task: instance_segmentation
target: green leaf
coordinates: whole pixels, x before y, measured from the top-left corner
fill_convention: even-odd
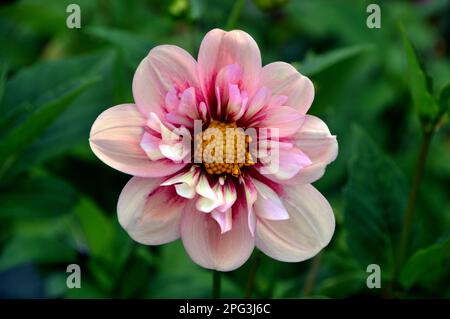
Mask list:
[[[100,77],[105,80],[106,75],[98,69],[103,69],[102,64],[107,64],[108,68],[112,65],[111,53],[100,53],[73,58],[62,59],[54,61],[45,61],[37,63],[31,66],[20,70],[6,82],[4,100],[0,107],[1,114],[9,114],[26,102],[32,106],[31,111],[35,111],[41,106],[50,102],[66,93],[68,88],[74,85],[74,81],[78,79],[84,79],[94,77]],[[95,90],[105,85],[103,82],[95,86]]]
[[[417,113],[421,119],[426,121],[433,120],[439,111],[439,107],[435,99],[432,94],[432,87],[431,80],[427,74],[421,61],[420,61],[415,49],[409,39],[405,30],[401,27],[401,33],[405,52],[408,63],[409,86],[415,108]]]
[[[38,219],[59,216],[63,214],[67,214],[76,203],[77,195],[72,186],[62,180],[54,177],[44,176],[39,176],[26,179],[22,179],[10,184],[6,187],[0,189],[0,218],[28,219]]]
[[[0,120],[0,137],[3,137],[14,125],[20,118],[23,114],[30,111],[31,107],[29,104],[24,103],[21,107],[17,107],[15,110],[8,114],[5,114]]]
[[[92,35],[113,45],[120,50],[124,56],[126,61],[130,68],[135,70],[141,60],[146,56],[153,45],[152,45],[151,41],[143,37],[130,32],[125,31],[117,29],[115,30],[110,28],[96,27],[88,27],[86,29],[88,34]]]
[[[304,62],[300,63],[294,63],[294,66],[303,74],[307,76],[314,76],[331,67],[347,60],[355,57],[372,49],[372,46],[368,45],[357,45],[349,47],[336,49],[332,51],[319,55],[309,55]]]
[[[447,113],[450,112],[450,82],[448,82],[441,90],[439,96],[439,103],[442,111]]]
[[[185,251],[180,240],[161,247],[161,252],[160,259],[157,264],[158,270],[149,285],[146,297],[151,298],[211,298],[211,288],[212,272],[200,267],[191,260]],[[224,275],[222,275],[222,288],[221,293],[224,298],[238,297],[242,296],[242,292],[237,290],[235,285]]]
[[[11,130],[0,144],[0,174],[4,173],[12,164],[17,157],[41,135],[48,127],[70,104],[77,96],[96,81],[96,79],[90,79],[88,80],[81,80],[65,94],[57,99],[43,106],[33,113],[28,116],[26,120],[18,126]]]
[[[352,132],[354,142],[349,163],[349,179],[344,190],[345,207],[344,212],[345,227],[347,232],[347,241],[350,251],[364,267],[372,263],[380,265],[384,271],[392,270],[395,261],[394,254],[397,246],[407,194],[407,184],[404,176],[395,163],[382,152],[362,129],[355,127]]]
[[[98,206],[91,200],[85,197],[83,197],[75,208],[75,212],[80,221],[83,232],[86,238],[90,254],[95,257],[104,258],[114,257],[113,256],[112,246],[114,238],[114,228],[112,222]]]
[[[366,282],[368,274],[361,269],[351,273],[347,273],[336,275],[326,279],[320,284],[319,295],[330,296],[334,298],[342,298],[350,296],[355,294],[361,291],[365,288],[367,289]]]
[[[31,113],[36,111],[38,107],[51,102],[67,93],[67,89],[72,87],[76,83],[74,79],[88,79],[101,78],[102,80],[92,85],[81,93],[40,137],[19,157],[8,171],[8,176],[12,176],[61,153],[80,143],[84,143],[88,138],[90,128],[96,117],[105,109],[113,105],[113,93],[115,77],[112,76],[112,70],[118,55],[110,51],[73,58],[42,62],[19,71],[6,84],[4,101],[0,106],[0,115],[9,116],[14,113],[21,115],[17,108],[23,109],[25,105]],[[19,115],[19,120],[23,120]]]
[[[5,245],[0,256],[0,271],[3,271],[25,263],[51,264],[58,263],[68,263],[76,261],[76,252],[69,245],[62,241],[53,238],[31,237],[15,237]]]
[[[430,246],[419,250],[409,258],[402,270],[400,276],[400,283],[406,288],[410,288],[415,285],[421,285],[427,287],[432,288],[441,283],[446,282],[450,279],[450,273],[449,269],[450,259],[450,237],[447,237],[446,239]]]
[[[1,104],[3,99],[5,87],[6,77],[7,72],[7,68],[6,64],[2,64],[4,65],[0,65],[0,106]]]

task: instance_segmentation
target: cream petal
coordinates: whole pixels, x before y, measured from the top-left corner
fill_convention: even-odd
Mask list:
[[[161,141],[160,138],[157,137],[149,133],[145,132],[143,135],[142,140],[141,138],[140,146],[144,151],[150,160],[154,161],[166,158],[161,152],[159,148],[159,145]]]
[[[179,164],[174,163],[170,160],[164,159],[153,161],[149,158],[140,144],[144,133],[145,119],[133,104],[122,104],[106,110],[95,121],[91,129],[89,141],[92,150],[96,156],[108,165],[118,170],[128,174],[144,177],[159,177],[169,175],[175,173],[185,166],[183,163]]]
[[[222,234],[232,229],[232,210],[231,208],[224,212],[221,212],[217,210],[215,210],[211,212],[211,217],[217,222],[220,227],[221,231]]]
[[[194,262],[205,268],[223,271],[231,271],[241,266],[250,256],[254,248],[254,240],[247,226],[247,214],[244,207],[237,205],[233,206],[232,217],[232,229],[222,234],[219,224],[212,218],[211,214],[205,214],[196,210],[194,206],[191,202],[186,208],[184,212],[181,224],[181,236],[183,244],[187,252]]]
[[[162,186],[175,185],[175,189],[178,195],[185,198],[191,199],[195,197],[196,193],[196,188],[199,178],[200,172],[192,167],[189,171],[181,173],[164,181],[165,182],[161,183]]]
[[[183,208],[185,204],[185,200],[181,197],[177,196],[172,186],[160,186],[161,179],[149,179],[133,177],[127,184],[122,191],[119,198],[117,209],[119,222],[121,225],[135,241],[149,245],[157,245],[167,243],[177,239],[180,235],[179,229]]]
[[[221,185],[218,183],[212,187],[212,189],[215,195],[214,197],[201,197],[197,200],[196,204],[196,208],[200,211],[206,213],[210,213],[210,212],[224,204],[224,196]]]
[[[256,228],[256,246],[267,255],[278,260],[288,262],[298,262],[312,257],[328,244],[331,239],[334,232],[335,225],[335,221],[332,209],[327,200],[312,185],[309,184],[305,185],[298,185],[294,187],[287,187],[285,196],[283,202],[289,214],[289,219],[272,221],[266,219],[258,218]]]
[[[307,115],[303,125],[299,132],[295,136],[295,144],[307,155],[311,162],[311,164],[301,169],[298,175],[294,178],[293,182],[306,184],[311,183],[319,179],[324,173],[327,165],[334,161],[336,159],[338,152],[338,145],[336,137],[331,134],[326,124],[320,119],[314,116]]]
[[[217,198],[215,191],[212,188],[205,174],[201,174],[201,175],[197,184],[196,188],[196,192],[201,196],[211,200],[216,200]]]
[[[289,215],[280,198],[276,192],[271,188],[267,185],[253,178],[253,183],[258,193],[257,198],[254,204],[254,210],[257,217],[272,220],[284,220],[289,219]]]

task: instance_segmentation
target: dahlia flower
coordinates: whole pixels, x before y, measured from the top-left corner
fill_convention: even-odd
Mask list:
[[[323,121],[314,116],[306,114],[313,101],[314,89],[312,82],[287,63],[275,62],[262,67],[260,52],[255,40],[245,32],[236,30],[231,32],[215,29],[206,34],[201,44],[197,61],[185,50],[173,45],[163,45],[153,48],[138,66],[133,79],[132,89],[135,103],[117,105],[104,111],[93,124],[90,135],[90,146],[98,158],[113,168],[133,176],[121,192],[117,207],[119,223],[135,241],[148,245],[158,245],[181,239],[185,249],[193,261],[205,268],[228,271],[238,268],[249,258],[255,246],[271,258],[287,262],[298,262],[312,257],[328,244],[334,232],[335,220],[329,202],[310,184],[322,176],[327,165],[336,158],[338,150],[337,141]],[[246,132],[252,128],[253,135]]]

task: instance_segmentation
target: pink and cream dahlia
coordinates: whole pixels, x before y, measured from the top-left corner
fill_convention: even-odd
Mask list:
[[[254,39],[245,32],[214,29],[207,34],[201,44],[197,61],[185,50],[173,45],[161,45],[152,49],[139,65],[134,76],[132,88],[135,103],[118,105],[104,111],[93,124],[90,135],[90,146],[97,157],[111,167],[133,176],[120,195],[117,208],[119,222],[135,241],[149,245],[160,245],[180,238],[189,256],[197,263],[205,268],[228,271],[238,268],[249,258],[255,246],[270,257],[287,262],[298,262],[312,257],[328,244],[334,232],[335,220],[329,202],[310,184],[323,176],[326,166],[337,157],[338,147],[335,136],[331,135],[326,124],[317,117],[306,114],[314,98],[313,83],[288,63],[275,62],[262,67],[260,52]],[[251,128],[256,135],[246,135]]]

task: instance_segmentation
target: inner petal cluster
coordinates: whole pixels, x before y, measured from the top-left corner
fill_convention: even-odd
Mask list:
[[[207,173],[214,175],[229,174],[235,176],[241,175],[243,166],[253,166],[255,163],[250,152],[250,144],[252,140],[251,136],[245,134],[243,128],[238,128],[235,122],[231,123],[227,123],[216,121],[212,121],[204,132],[200,133],[195,136],[195,155],[196,161],[202,163]]]

